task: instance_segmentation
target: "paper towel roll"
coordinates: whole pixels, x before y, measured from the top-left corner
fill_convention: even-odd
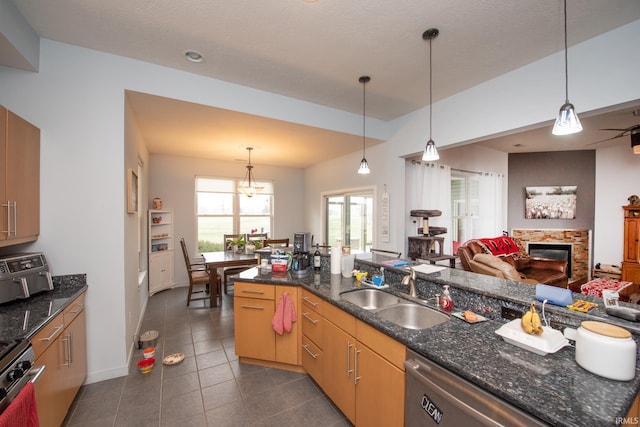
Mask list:
[[[331,274],[341,274],[341,261],[342,251],[341,247],[337,246],[331,248]]]

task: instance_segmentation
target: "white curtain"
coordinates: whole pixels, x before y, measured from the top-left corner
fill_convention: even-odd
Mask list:
[[[418,227],[422,227],[422,219],[409,217],[410,210],[442,210],[442,216],[430,218],[429,225],[433,226],[446,227],[448,231],[451,226],[451,166],[434,163],[408,160],[406,168],[406,185],[405,194],[407,219],[405,227],[406,236],[416,236]],[[445,237],[443,252],[447,254],[452,254],[452,248],[450,232],[441,237]],[[407,242],[405,242],[405,254],[407,249]]]
[[[479,220],[475,222],[473,229],[475,236],[480,237],[493,237],[500,236],[505,228],[503,220],[503,175],[498,173],[486,172],[482,172],[478,178],[479,184]]]

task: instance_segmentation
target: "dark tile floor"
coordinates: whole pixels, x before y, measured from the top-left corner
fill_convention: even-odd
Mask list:
[[[112,426],[181,426],[349,426],[350,424],[310,378],[303,374],[239,363],[234,351],[233,294],[225,295],[221,307],[208,308],[208,302],[196,301],[186,308],[186,287],[162,292],[149,298],[141,330],[159,330],[159,338],[156,350],[156,365],[151,373],[142,376],[138,371],[135,363],[143,357],[140,349],[136,351],[127,376],[82,386],[63,425],[67,427]],[[163,356],[177,352],[184,353],[186,357],[182,363],[171,366],[161,365]]]

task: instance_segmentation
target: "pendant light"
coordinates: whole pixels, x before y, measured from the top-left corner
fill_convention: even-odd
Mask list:
[[[434,28],[425,31],[422,36],[423,40],[429,40],[429,139],[425,147],[422,158],[423,161],[434,161],[439,159],[439,155],[437,151],[435,143],[432,138],[432,40],[439,35],[439,30]]]
[[[565,102],[561,107],[553,128],[552,134],[557,135],[567,135],[577,133],[582,131],[582,127],[573,105],[569,102],[568,95],[568,58],[567,35],[567,1],[564,0],[564,35],[565,77]]]
[[[253,167],[251,164],[251,152],[253,149],[253,147],[247,147],[249,154],[249,161],[246,167],[247,171],[245,175],[244,179],[242,183],[238,188],[239,191],[248,197],[252,197],[257,193],[261,191],[264,187],[256,185],[256,182],[252,171]]]
[[[358,174],[369,174],[370,172],[369,166],[365,156],[365,133],[366,127],[365,129],[366,111],[366,102],[365,89],[366,85],[370,80],[370,76],[361,76],[358,81],[363,84],[363,135],[362,140],[363,156],[358,170]]]

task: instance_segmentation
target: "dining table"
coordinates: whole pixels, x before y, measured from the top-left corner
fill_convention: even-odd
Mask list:
[[[210,279],[209,284],[217,283],[218,269],[223,269],[227,267],[235,267],[246,266],[248,268],[259,263],[259,254],[257,253],[247,254],[243,252],[229,251],[202,252],[201,254],[209,270]],[[218,286],[210,286],[210,306],[213,307],[217,306],[218,298]]]

